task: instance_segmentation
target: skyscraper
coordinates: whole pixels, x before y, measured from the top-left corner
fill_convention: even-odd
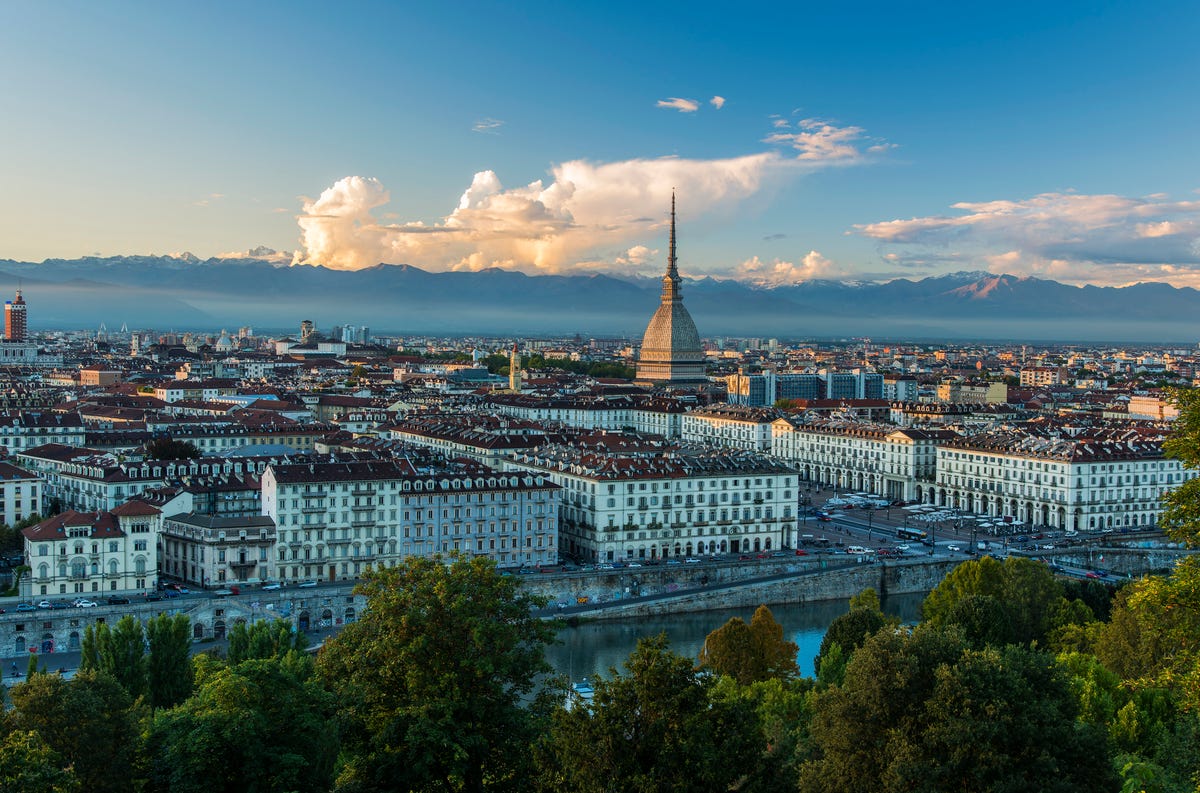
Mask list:
[[[21,342],[25,341],[27,333],[26,306],[19,288],[13,301],[6,301],[5,308],[5,339],[8,341]]]
[[[640,383],[660,385],[694,385],[708,382],[705,373],[705,356],[695,324],[682,301],[676,254],[676,226],[675,197],[673,192],[672,197],[669,251],[667,271],[662,280],[663,285],[661,303],[646,328],[640,351],[635,381]]]

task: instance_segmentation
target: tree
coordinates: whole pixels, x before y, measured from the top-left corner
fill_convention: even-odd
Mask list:
[[[265,793],[322,793],[330,789],[338,747],[333,696],[322,688],[314,676],[312,660],[296,652],[278,658],[248,660],[233,666],[207,656],[198,656],[196,692],[178,707],[159,711],[150,726],[150,790],[177,793],[237,793],[244,790]]]
[[[13,730],[38,733],[52,751],[60,755],[65,767],[72,767],[84,790],[101,792],[124,793],[137,787],[136,759],[141,745],[138,718],[129,695],[111,675],[82,670],[69,682],[54,674],[38,674],[13,687],[10,693],[13,709],[8,715],[8,723]]]
[[[882,614],[878,596],[874,588],[866,588],[850,599],[850,611],[834,619],[825,632],[814,665],[819,680],[826,683],[841,683],[840,671],[856,649],[860,647],[866,639],[884,627],[898,625],[899,619]],[[824,664],[831,659],[836,659],[835,668],[823,669]]]
[[[1048,654],[1021,647],[970,649],[956,630],[921,626],[911,634],[882,631],[869,638],[848,663],[844,685],[827,689],[816,696],[811,732],[814,756],[800,768],[801,791],[972,791],[1081,791],[1115,790],[1115,781],[1102,731],[1077,720],[1078,703],[1065,678]]]
[[[965,640],[974,647],[999,646],[1015,643],[1017,639],[1012,623],[1009,609],[992,595],[969,595],[952,604],[944,619],[947,624],[957,626],[962,630]]]
[[[134,698],[146,693],[147,687],[147,661],[145,655],[145,636],[141,622],[127,614],[111,630],[106,623],[96,623],[87,627],[82,641],[80,669],[84,671],[98,671],[111,675]]]
[[[448,559],[411,557],[397,567],[372,570],[354,591],[367,597],[371,608],[326,645],[317,661],[321,676],[339,700],[345,762],[337,781],[342,790],[477,790],[523,787],[529,747],[541,726],[538,716],[547,710],[549,693],[539,686],[539,677],[550,671],[543,650],[554,637],[554,626],[531,615],[531,608],[545,606],[545,598],[522,591],[514,577],[499,575],[492,560],[481,557],[468,558],[455,554]]]
[[[64,765],[61,756],[47,745],[36,731],[13,731],[0,742],[0,793],[29,793],[34,790],[40,793],[75,793],[80,790],[80,783],[69,766]]]
[[[1056,626],[1053,619],[1063,599],[1063,587],[1044,564],[1020,557],[1009,557],[1003,562],[987,556],[960,564],[928,595],[922,605],[923,617],[933,625],[948,625],[959,601],[975,596],[988,596],[1007,611],[1011,640],[1020,643],[1042,641],[1050,630]]]
[[[1168,456],[1179,460],[1183,466],[1192,470],[1200,468],[1200,388],[1173,388],[1168,390],[1168,398],[1179,411],[1171,434],[1163,444],[1164,453]],[[1172,539],[1193,546],[1200,545],[1200,477],[1188,480],[1165,494],[1163,499],[1165,507],[1160,522]]]
[[[546,791],[578,791],[582,793],[657,793],[661,791],[724,791],[740,778],[763,746],[751,704],[741,699],[716,699],[711,694],[716,679],[699,673],[688,659],[670,651],[665,634],[640,640],[625,664],[627,675],[610,669],[610,678],[598,678],[591,706],[558,711],[548,736],[537,749],[539,788]],[[747,758],[748,763],[731,762],[731,758]]]
[[[1114,790],[1116,785],[1102,729],[1077,719],[1077,699],[1050,655],[1013,645],[1000,649],[969,650],[953,664],[937,670],[935,687],[924,708],[920,733],[909,743],[912,753],[900,756],[888,776],[900,783],[893,788],[907,790],[918,784],[926,789],[983,792],[1039,790],[1045,793]]]
[[[194,459],[201,457],[199,449],[192,443],[188,441],[178,440],[167,437],[153,439],[146,444],[145,451],[148,459],[161,460]]]
[[[740,617],[734,617],[707,636],[699,658],[700,666],[731,677],[743,685],[776,677],[787,679],[799,674],[796,662],[797,644],[783,639],[783,629],[766,605],[759,605],[748,626]]]
[[[814,756],[802,764],[800,771],[800,790],[835,793],[876,793],[884,789],[882,782],[886,770],[909,736],[916,733],[925,702],[932,693],[937,668],[955,661],[965,649],[961,638],[955,631],[920,627],[910,635],[893,631],[879,631],[870,636],[847,662],[843,685],[828,687],[813,700],[813,716],[810,731]]]
[[[174,707],[190,695],[193,683],[193,668],[190,660],[191,652],[191,628],[189,618],[183,614],[170,615],[160,614],[148,621],[146,628],[149,651],[147,662],[147,680],[150,705],[156,709]]]
[[[248,625],[244,623],[236,623],[230,633],[227,654],[230,664],[237,664],[249,659],[281,657],[292,651],[303,651],[307,645],[307,641],[303,633],[297,632],[289,621],[278,619],[272,621],[260,620]]]

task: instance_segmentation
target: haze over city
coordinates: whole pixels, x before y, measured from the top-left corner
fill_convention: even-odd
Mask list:
[[[672,188],[680,194],[681,272],[777,285],[813,279],[890,280],[968,270],[1048,278],[1071,284],[1123,285],[1141,281],[1200,286],[1200,200],[1194,132],[1200,111],[1179,92],[1184,76],[1197,73],[1200,14],[1192,3],[1043,4],[816,7],[602,4],[501,7],[290,4],[30,4],[5,8],[0,58],[7,80],[0,257],[19,261],[138,254],[253,255],[284,264],[319,264],[342,271],[403,262],[431,271],[501,268],[532,274],[658,275],[666,256],[666,210]]]

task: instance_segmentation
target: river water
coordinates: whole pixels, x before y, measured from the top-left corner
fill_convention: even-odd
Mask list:
[[[673,652],[696,659],[707,635],[736,615],[749,623],[753,615],[754,608],[737,608],[694,613],[593,622],[565,628],[558,633],[559,642],[546,650],[547,659],[556,672],[567,675],[572,682],[603,672],[607,676],[612,666],[624,673],[624,662],[634,649],[639,638],[665,632]],[[775,618],[783,627],[784,636],[798,645],[797,662],[802,676],[814,676],[814,660],[827,627],[835,618],[848,611],[849,601],[844,599],[802,604],[789,604],[770,607]],[[883,605],[885,613],[897,615],[905,622],[917,622],[924,594],[890,596]]]

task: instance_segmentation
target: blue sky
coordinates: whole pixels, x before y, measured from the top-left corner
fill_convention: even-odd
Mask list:
[[[204,257],[269,246],[288,260],[348,268],[403,261],[432,270],[497,266],[537,273],[588,271],[653,274],[663,269],[670,189],[679,189],[682,271],[776,283],[809,278],[918,277],[956,270],[987,270],[1109,285],[1150,279],[1200,287],[1200,107],[1193,87],[1200,69],[1200,5],[1189,3],[959,3],[816,5],[645,4],[99,3],[11,2],[0,7],[4,121],[0,126],[0,257],[18,259],[190,251]]]

